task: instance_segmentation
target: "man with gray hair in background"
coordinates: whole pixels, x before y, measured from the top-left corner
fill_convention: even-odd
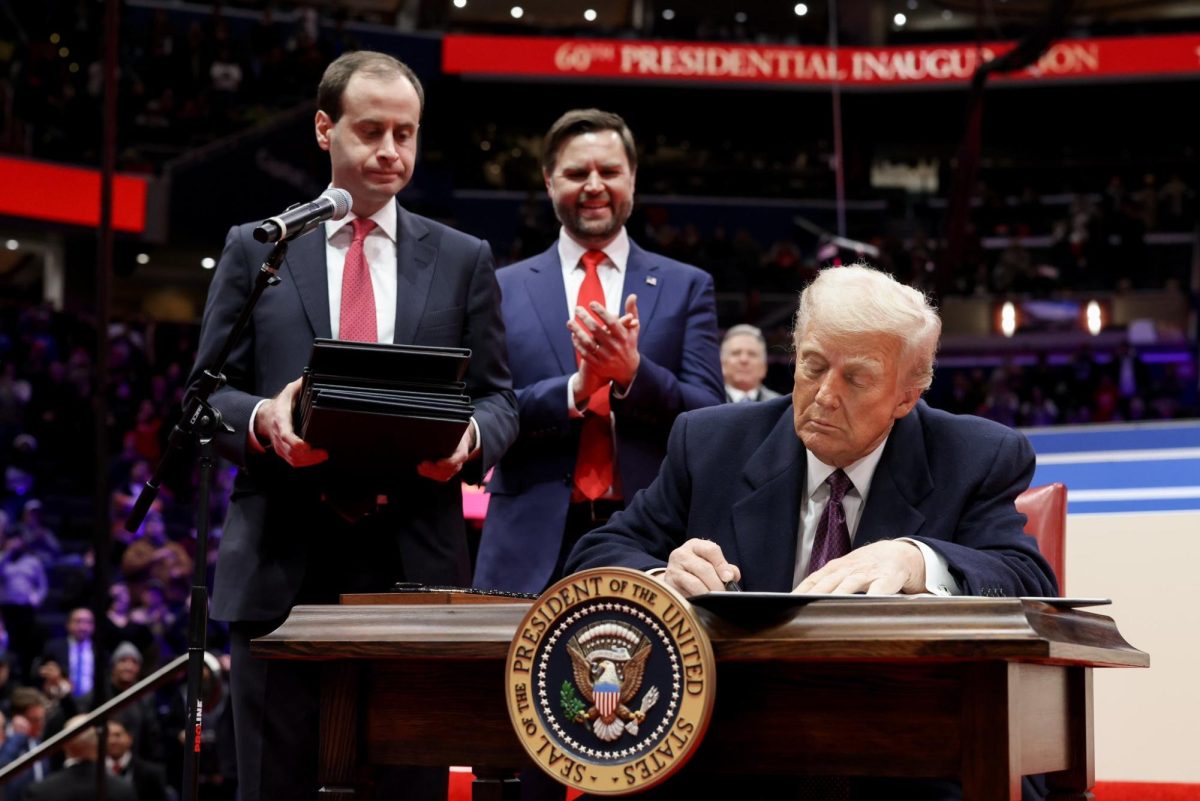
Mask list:
[[[740,324],[731,327],[726,331],[720,347],[720,357],[727,401],[732,403],[770,400],[779,397],[779,393],[765,386],[763,382],[767,374],[767,342],[760,328],[747,324]]]
[[[1055,596],[1058,583],[1033,538],[1023,533],[1025,518],[1015,509],[1015,497],[1027,487],[1036,466],[1032,447],[1021,433],[981,418],[953,415],[930,408],[919,398],[931,383],[941,322],[923,294],[865,265],[825,269],[803,292],[795,321],[796,368],[793,395],[762,403],[725,405],[681,415],[672,428],[667,456],[657,479],[622,513],[582,538],[568,559],[567,572],[618,565],[654,573],[685,596],[720,590],[733,580],[749,591],[830,593]],[[851,783],[855,798],[953,799],[962,795],[954,782],[860,779]],[[683,789],[669,780],[664,793]],[[1029,786],[1026,798],[1039,797]]]

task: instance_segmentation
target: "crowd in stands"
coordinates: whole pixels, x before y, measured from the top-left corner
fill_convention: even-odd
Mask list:
[[[276,17],[268,4],[255,23],[234,25],[215,4],[210,15],[178,14],[162,9],[123,10],[120,37],[118,129],[118,159],[121,170],[155,172],[166,160],[221,136],[252,125],[309,98],[325,65],[343,50],[356,48],[356,42],[340,30],[323,36],[318,15],[313,7]],[[53,2],[15,5],[8,12],[14,24],[0,30],[0,150],[38,158],[98,164],[103,86],[102,3]]]
[[[93,397],[97,388],[90,354],[96,339],[87,319],[30,307],[0,309],[0,462],[6,466],[0,509],[0,766],[61,729],[68,718],[94,708],[98,682],[106,682],[103,698],[111,697],[186,651],[189,590],[195,551],[191,454],[184,454],[165,482],[144,523],[133,534],[125,531],[124,520],[164,451],[169,430],[179,415],[185,375],[192,358],[195,330],[142,323],[114,324],[110,330],[110,379],[104,389],[108,407],[109,462],[111,558],[107,566],[109,607],[98,621],[90,610],[98,572],[92,542],[96,521],[91,513],[94,470]],[[158,785],[153,776],[163,775],[162,791],[136,798],[166,798],[180,788],[185,708],[182,684],[171,684],[116,714],[109,744],[109,757],[124,764],[134,785]],[[229,740],[224,699],[227,670],[214,657],[206,674],[208,748],[202,770],[208,799],[232,797],[232,743],[217,747],[222,735]],[[213,495],[214,544],[218,539],[233,470],[219,468]],[[225,631],[215,622],[209,630],[208,647],[218,654],[226,648]],[[92,638],[100,640],[110,664],[93,664]],[[20,784],[8,784],[4,798],[19,798]]]

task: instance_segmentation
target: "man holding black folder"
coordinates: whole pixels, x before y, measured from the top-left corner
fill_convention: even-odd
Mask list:
[[[458,474],[477,482],[515,438],[517,421],[492,256],[486,243],[403,209],[394,197],[411,180],[423,100],[421,84],[407,66],[384,53],[346,53],[328,67],[319,86],[315,130],[318,146],[330,154],[333,184],[353,197],[352,214],[292,243],[279,273],[281,284],[264,292],[243,340],[236,345],[224,370],[229,382],[210,398],[234,431],[217,436],[218,451],[239,465],[216,572],[212,615],[232,623],[232,681],[241,797],[246,801],[312,798],[316,787],[317,673],[309,666],[250,658],[249,641],[277,627],[295,603],[335,603],[340,592],[385,590],[398,580],[465,585],[469,569]],[[372,474],[348,487],[344,467],[296,435],[293,422],[302,376],[316,338],[468,348],[473,351],[465,380],[475,413],[453,453],[416,464],[398,462],[390,475]],[[193,383],[216,356],[269,249],[251,240],[252,224],[231,229],[208,296]],[[407,791],[404,797],[445,797],[445,771],[422,793]]]
[[[544,253],[499,271],[504,317],[521,421],[519,440],[503,458],[488,487],[491,494],[474,580],[479,587],[537,593],[562,575],[564,559],[580,535],[601,524],[654,479],[666,450],[667,434],[674,419],[683,412],[723,402],[712,278],[697,268],[640,249],[624,228],[632,210],[637,160],[632,134],[620,116],[594,108],[569,111],[551,126],[543,144],[543,176],[562,229],[558,240]]]

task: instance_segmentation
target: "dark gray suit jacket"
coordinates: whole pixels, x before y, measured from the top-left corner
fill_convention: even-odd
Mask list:
[[[224,527],[214,588],[213,617],[231,621],[271,620],[286,614],[313,573],[309,557],[343,532],[320,501],[323,491],[343,478],[325,466],[294,470],[273,453],[257,454],[247,446],[247,429],[254,406],[300,376],[308,361],[314,337],[331,337],[324,236],[316,232],[293,242],[279,274],[281,283],[264,291],[245,336],[234,349],[224,371],[228,381],[210,400],[234,430],[217,438],[218,450],[240,467]],[[468,464],[463,476],[477,483],[516,437],[517,413],[505,351],[505,337],[492,255],[485,242],[404,210],[398,205],[396,343],[471,348],[472,356],[466,380],[482,439],[482,457]],[[419,477],[410,464],[388,477],[372,476],[386,491],[390,501],[372,524],[393,542],[403,561],[405,579],[442,584],[467,584],[469,579],[459,480],[436,482]],[[231,228],[208,295],[191,385],[216,356],[253,285],[269,247],[253,241],[249,224]]]

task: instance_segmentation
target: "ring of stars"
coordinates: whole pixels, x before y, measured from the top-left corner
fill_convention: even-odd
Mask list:
[[[639,607],[623,603],[604,602],[587,605],[565,617],[542,644],[537,676],[538,704],[545,722],[563,744],[573,749],[575,753],[597,759],[625,759],[649,748],[670,729],[677,711],[681,684],[681,670],[678,652],[672,639],[656,620]],[[620,750],[605,750],[584,746],[567,732],[554,713],[546,683],[549,659],[554,646],[570,627],[587,616],[599,612],[618,612],[634,617],[652,631],[664,648],[670,663],[672,674],[672,688],[666,712],[660,724],[635,744]]]

